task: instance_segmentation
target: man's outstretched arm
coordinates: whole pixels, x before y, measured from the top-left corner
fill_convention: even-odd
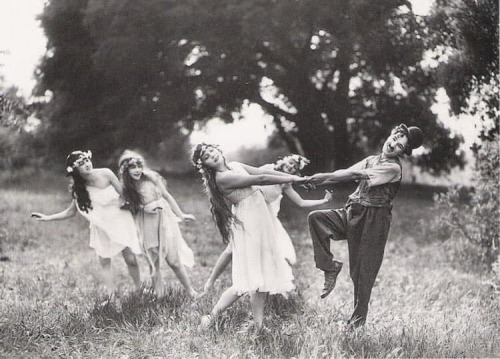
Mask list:
[[[307,177],[306,183],[309,183],[314,185],[325,184],[329,184],[337,182],[356,181],[356,180],[367,179],[369,178],[367,174],[363,171],[355,169],[343,169],[328,173],[320,173]]]

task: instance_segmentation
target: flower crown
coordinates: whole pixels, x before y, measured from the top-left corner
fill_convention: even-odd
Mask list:
[[[77,156],[74,160],[66,169],[66,173],[69,174],[73,173],[74,169],[74,168],[78,167],[83,164],[85,160],[91,160],[92,156],[92,152],[89,150],[85,151],[75,151],[71,153],[68,157],[68,159],[71,155],[75,155]]]
[[[141,158],[135,157],[131,157],[125,159],[121,162],[119,170],[120,174],[123,174],[130,166],[135,165],[143,166],[144,162]]]
[[[199,173],[204,174],[205,172],[204,165],[202,159],[202,157],[205,151],[209,148],[214,148],[220,151],[220,146],[215,144],[210,144],[202,143],[200,148],[199,151],[199,155],[198,159],[194,162],[193,161],[193,166],[196,168]]]
[[[294,161],[297,165],[299,171],[302,171],[310,162],[310,160],[303,156],[295,154],[291,154],[293,155],[288,155],[280,159],[276,162],[276,167],[278,168],[282,168],[285,164],[286,161],[290,160]]]

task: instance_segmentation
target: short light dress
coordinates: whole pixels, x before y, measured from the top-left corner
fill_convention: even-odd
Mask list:
[[[132,216],[129,211],[120,209],[119,195],[112,185],[104,188],[100,188],[89,186],[86,187],[91,201],[92,208],[85,212],[81,210],[76,202],[79,213],[89,221],[90,225],[90,247],[96,251],[97,255],[103,258],[110,258],[118,254],[126,248],[130,248],[134,254],[141,254],[138,233]]]
[[[296,263],[296,253],[291,239],[278,217],[281,201],[283,197],[282,193],[283,189],[286,185],[276,184],[277,185],[259,186],[258,188],[262,193],[275,222],[276,237],[275,237],[279,247],[280,252],[292,265]]]
[[[163,197],[160,188],[153,182],[149,180],[143,180],[140,184],[138,190],[145,204],[143,208],[134,216],[136,224],[140,234],[141,245],[147,255],[147,250],[157,250],[161,258],[165,258],[170,265],[183,265],[187,267],[192,267],[195,263],[193,253],[185,241],[181,233],[178,223],[181,220],[175,215],[167,201]],[[157,174],[149,174],[156,175],[158,181],[164,180]]]
[[[294,289],[292,269],[282,254],[275,238],[275,222],[261,192],[256,185],[234,190],[224,196],[232,203],[233,212],[242,224],[234,223],[232,227],[232,237],[230,241],[233,255],[232,266],[232,288],[239,294],[250,292],[267,292],[271,294],[285,294]],[[239,162],[233,162],[229,164],[230,170],[240,173],[248,173]]]

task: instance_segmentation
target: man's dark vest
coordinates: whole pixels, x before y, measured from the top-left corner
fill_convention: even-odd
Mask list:
[[[369,188],[367,180],[361,180],[355,192],[350,195],[347,205],[353,203],[357,203],[367,207],[392,207],[392,201],[395,197],[399,189],[402,176],[402,170],[401,175],[398,181],[370,187]],[[372,156],[367,158],[365,170],[374,166],[380,161],[380,155],[378,156]],[[402,168],[398,157],[385,159],[384,161],[389,162],[396,163]]]

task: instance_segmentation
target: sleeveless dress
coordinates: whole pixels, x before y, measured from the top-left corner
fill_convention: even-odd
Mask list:
[[[232,266],[232,273],[233,289],[240,295],[247,292],[267,292],[271,294],[285,294],[294,289],[292,269],[282,254],[275,240],[275,222],[261,192],[256,186],[235,189],[224,196],[232,205],[233,212],[242,224],[236,223],[232,225],[232,237],[230,241],[233,255]],[[238,173],[248,173],[238,162],[234,162],[230,164],[231,170]]]
[[[144,252],[148,255],[147,249],[158,248],[160,258],[165,258],[169,264],[191,267],[194,265],[194,256],[192,251],[183,238],[178,224],[179,218],[175,215],[167,201],[163,197],[160,189],[151,180],[144,180],[140,185],[138,191],[145,203],[144,207],[135,215],[134,219],[140,234],[141,245]]]
[[[104,188],[100,188],[88,186],[86,188],[89,194],[92,206],[87,212],[81,211],[76,202],[79,213],[89,221],[90,235],[90,247],[96,251],[97,255],[103,258],[110,258],[118,254],[127,247],[131,249],[134,254],[140,254],[141,252],[137,230],[132,215],[129,211],[120,209],[119,195],[112,185]]]
[[[262,193],[270,211],[273,217],[276,233],[275,239],[277,242],[280,252],[289,262],[292,265],[296,263],[296,253],[290,237],[286,231],[278,217],[281,201],[283,197],[282,193],[283,189],[283,185],[279,184],[275,184],[277,185],[257,186]]]

